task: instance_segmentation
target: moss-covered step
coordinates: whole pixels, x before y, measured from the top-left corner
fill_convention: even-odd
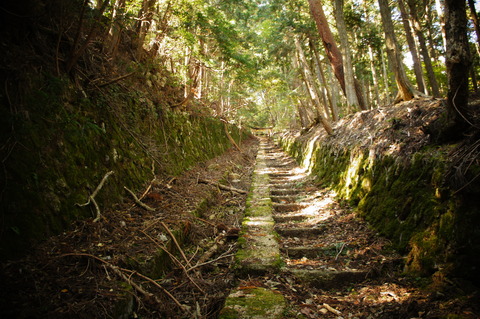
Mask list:
[[[239,240],[241,247],[237,252],[236,257],[239,273],[244,275],[257,274],[261,274],[278,270],[282,264],[277,239],[277,235],[274,230],[274,221],[272,216],[273,210],[271,199],[269,197],[270,192],[268,186],[269,181],[267,168],[265,162],[265,153],[264,149],[260,148],[255,169],[253,174],[251,190],[247,199],[245,215],[242,225],[242,232]]]
[[[248,288],[244,287],[239,287],[230,293],[226,300],[225,306],[220,313],[219,319],[265,319],[284,318],[283,314],[284,314],[286,306],[285,300],[282,294],[278,292],[260,287],[252,287]]]

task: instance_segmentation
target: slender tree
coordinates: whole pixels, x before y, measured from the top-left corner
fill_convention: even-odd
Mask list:
[[[332,134],[333,132],[331,125],[327,118],[325,117],[323,108],[316,90],[315,89],[315,84],[312,73],[306,60],[305,55],[303,50],[298,36],[297,35],[293,38],[295,39],[295,44],[299,58],[300,64],[305,80],[305,82],[313,103],[316,107],[320,121],[325,130],[328,134]]]
[[[420,7],[415,0],[408,0],[409,5],[410,9],[410,13],[412,24],[420,46],[420,50],[423,60],[430,86],[432,95],[439,98],[440,94],[438,83],[435,75],[424,35],[424,31],[420,22],[417,11],[425,11],[425,7],[421,8]]]
[[[403,0],[398,0],[398,6],[400,10],[406,38],[410,52],[412,58],[414,71],[419,92],[420,91],[426,93],[425,87],[425,83],[421,64],[413,35],[412,29],[410,26],[410,22],[409,16],[405,7]]]
[[[318,31],[322,40],[327,56],[331,64],[334,73],[339,82],[344,93],[346,93],[345,82],[345,77],[343,67],[343,59],[340,50],[339,50],[335,41],[324,12],[320,0],[309,0],[309,4],[312,17],[316,23]],[[361,109],[365,109],[367,108],[365,104],[361,88],[359,83],[355,80],[355,92]]]
[[[395,76],[395,80],[399,91],[395,100],[395,102],[406,101],[413,99],[416,91],[413,88],[406,75],[399,48],[394,31],[390,8],[388,4],[388,0],[378,0],[385,37],[386,43],[387,53],[392,70]]]
[[[335,13],[337,28],[340,40],[343,56],[344,62],[343,67],[345,79],[345,91],[347,102],[350,107],[357,108],[359,104],[356,94],[355,89],[353,69],[350,49],[348,41],[347,29],[345,23],[343,10],[344,8],[344,0],[334,0],[335,8]]]

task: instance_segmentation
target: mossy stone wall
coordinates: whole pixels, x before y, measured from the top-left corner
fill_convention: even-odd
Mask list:
[[[3,259],[21,255],[36,242],[65,229],[72,221],[93,216],[95,212],[92,206],[79,207],[75,204],[84,204],[107,172],[114,171],[95,198],[102,211],[107,210],[127,196],[123,187],[127,186],[134,191],[140,191],[152,178],[152,162],[156,170],[174,176],[201,162],[221,154],[232,146],[225,132],[226,128],[237,143],[248,135],[234,125],[226,125],[217,119],[170,111],[154,103],[139,92],[114,84],[101,91],[95,90],[89,91],[81,90],[68,80],[46,75],[31,81],[38,82],[39,90],[33,90],[13,112],[6,98],[0,98],[0,108],[3,167],[0,171],[0,209],[1,213],[0,254]]]
[[[339,147],[329,137],[312,135],[307,137],[284,134],[276,136],[277,142],[300,163],[307,167],[320,183],[335,190],[340,198],[352,204],[375,229],[391,240],[395,248],[406,255],[406,272],[413,275],[429,276],[436,272],[453,274],[478,281],[475,270],[480,264],[480,233],[478,226],[480,222],[480,202],[472,199],[478,198],[479,192],[475,188],[455,193],[445,179],[448,167],[448,155],[452,147],[425,147],[407,157],[391,152],[377,152],[373,147],[369,148],[352,145],[348,147]]]

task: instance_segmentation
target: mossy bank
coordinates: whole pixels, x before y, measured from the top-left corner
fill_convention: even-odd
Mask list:
[[[339,122],[333,136],[326,136],[319,127],[301,135],[291,133],[277,134],[276,139],[296,160],[306,166],[319,182],[335,190],[339,197],[354,205],[367,221],[378,231],[390,239],[394,247],[407,256],[405,271],[416,276],[428,276],[435,274],[434,278],[442,278],[446,275],[463,277],[478,282],[475,269],[480,265],[480,233],[478,226],[480,222],[480,203],[477,199],[480,193],[479,181],[474,179],[480,169],[475,161],[464,157],[461,169],[462,177],[458,178],[460,163],[452,157],[463,149],[468,148],[467,144],[433,145],[422,128],[441,114],[441,104],[438,100],[414,101],[384,109],[380,109],[359,113]]]
[[[0,171],[1,191],[1,229],[0,254],[4,259],[20,255],[34,243],[66,228],[75,219],[92,217],[95,213],[93,206],[80,207],[76,204],[84,204],[108,171],[115,172],[106,181],[96,198],[101,210],[109,209],[128,195],[123,186],[139,192],[153,177],[152,170],[174,176],[197,164],[218,155],[233,146],[225,131],[238,143],[248,134],[233,126],[210,117],[170,110],[166,102],[131,87],[114,83],[101,89],[93,87],[87,90],[65,78],[37,73],[37,78],[31,78],[31,88],[18,105],[12,105],[10,96],[2,95],[0,101],[1,105],[2,167]]]

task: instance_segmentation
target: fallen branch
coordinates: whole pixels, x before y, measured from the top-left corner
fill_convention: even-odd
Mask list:
[[[324,307],[329,311],[336,315],[340,315],[341,313],[342,312],[332,307],[328,304],[327,303],[323,303],[323,307]]]
[[[89,257],[101,262],[106,266],[112,270],[113,272],[126,281],[135,289],[140,293],[144,295],[148,298],[154,299],[158,304],[163,305],[162,301],[158,299],[155,295],[151,293],[146,291],[141,285],[134,283],[131,279],[132,276],[135,275],[149,282],[160,289],[179,307],[186,313],[190,314],[186,306],[181,304],[171,293],[154,280],[142,274],[135,271],[119,267],[112,264],[98,257],[91,254],[85,253],[70,253],[62,255],[58,257],[77,256],[82,256]],[[126,276],[125,272],[130,273],[130,276]]]
[[[197,268],[213,263],[221,259],[235,256],[235,254],[224,254],[212,260],[201,263],[198,263],[194,266],[193,266],[186,271],[190,271]]]
[[[174,243],[179,251],[182,257],[185,261],[188,267],[191,267],[191,265],[189,261],[183,251],[175,237],[170,230],[165,224],[166,223],[161,222],[162,227],[164,228],[172,239]]]
[[[199,182],[213,185],[221,189],[230,191],[237,192],[243,194],[247,194],[247,191],[246,191],[232,187],[226,186],[213,181],[199,178],[198,180]]]
[[[120,76],[109,81],[98,85],[99,88],[104,87],[114,83],[118,81],[128,77],[134,74],[136,72],[131,72],[125,75]]]
[[[240,153],[243,153],[241,149],[237,144],[228,131],[227,122],[223,120],[222,120],[224,123],[224,129],[228,139]]]
[[[133,198],[136,204],[141,207],[149,211],[155,211],[155,209],[140,201],[140,199],[136,196],[134,192],[129,189],[125,186],[124,187],[124,188]]]
[[[159,243],[150,236],[145,232],[141,230],[140,230],[142,233],[167,254],[172,260],[175,263],[183,270],[186,276],[192,283],[192,284],[196,286],[198,290],[204,294],[205,294],[205,291],[192,279],[188,273],[187,269],[185,267],[168,249],[163,245]]]
[[[214,243],[200,258],[194,267],[190,268],[191,269],[195,268],[198,265],[203,263],[207,261],[218,249],[221,246],[225,243],[226,239],[225,234],[221,233],[215,240]]]
[[[89,205],[91,202],[95,206],[96,212],[96,218],[92,222],[96,222],[100,220],[101,216],[100,208],[95,200],[95,197],[101,189],[109,176],[115,173],[113,172],[115,171],[108,171],[103,177],[101,181],[97,187],[91,195],[89,195],[87,202],[83,204],[80,204],[76,203],[77,206],[82,207]]]

